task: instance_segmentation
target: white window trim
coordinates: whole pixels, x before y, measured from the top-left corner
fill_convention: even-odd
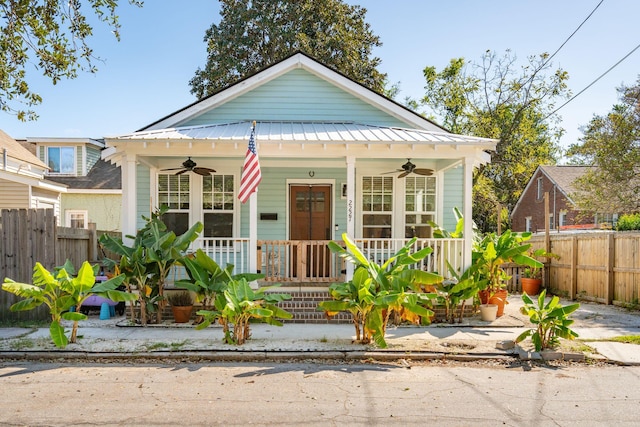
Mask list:
[[[84,218],[84,224],[85,226],[81,228],[87,229],[88,227],[89,220],[88,215],[88,210],[74,210],[68,209],[66,210],[65,211],[65,226],[67,227],[71,227],[72,214],[73,215],[82,215]]]
[[[530,216],[526,217],[525,218],[525,230],[526,232],[530,232],[532,231],[531,229],[532,217]]]

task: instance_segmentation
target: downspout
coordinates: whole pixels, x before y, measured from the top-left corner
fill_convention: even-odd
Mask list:
[[[559,233],[559,220],[556,215],[556,190],[557,186],[555,183],[553,189],[554,190],[553,207],[554,226],[555,226],[557,233]]]
[[[7,168],[7,163],[8,155],[7,148],[4,148],[3,151],[3,168],[6,172]]]

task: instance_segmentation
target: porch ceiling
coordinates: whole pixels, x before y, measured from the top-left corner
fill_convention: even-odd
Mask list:
[[[498,140],[442,132],[379,126],[355,123],[317,122],[256,122],[256,139],[258,143],[269,142],[278,143],[295,142],[299,143],[342,144],[348,143],[373,144],[377,143],[390,144],[398,143],[402,144],[457,145],[488,150],[494,150]],[[169,128],[157,130],[137,132],[106,139],[114,143],[129,141],[162,141],[181,140],[229,142],[247,141],[251,130],[251,121],[197,126]]]

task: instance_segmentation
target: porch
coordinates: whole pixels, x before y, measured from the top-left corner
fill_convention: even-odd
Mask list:
[[[329,251],[327,247],[329,240],[258,240],[256,247],[256,271],[265,275],[263,283],[271,283],[319,285],[348,280],[347,275],[348,270],[344,260]],[[432,253],[421,261],[414,267],[425,271],[436,272],[446,277],[450,276],[447,266],[447,262],[457,271],[461,271],[463,266],[464,239],[439,239],[430,238],[417,240],[412,251],[417,251],[427,247],[432,248]],[[201,249],[221,266],[231,264],[235,265],[234,273],[251,272],[250,265],[249,238],[199,238],[192,245],[192,250]],[[365,239],[353,239],[357,245],[369,260],[381,264],[408,243],[410,239]],[[341,241],[336,242],[343,245]]]

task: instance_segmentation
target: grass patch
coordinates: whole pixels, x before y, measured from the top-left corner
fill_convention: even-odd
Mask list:
[[[582,341],[589,342],[614,342],[627,343],[631,344],[640,345],[640,335],[628,335],[626,336],[620,336],[607,338],[597,339],[586,339]]]
[[[640,345],[640,335],[630,335],[626,336],[620,336],[602,340],[603,341],[610,341],[615,342],[628,343],[638,345]]]
[[[169,347],[169,344],[161,342],[156,342],[158,343],[149,344],[145,344],[145,347],[147,351],[151,351],[160,349],[164,349]]]
[[[171,351],[175,351],[179,350],[186,345],[190,343],[189,340],[185,340],[181,342],[179,342],[171,343]]]

